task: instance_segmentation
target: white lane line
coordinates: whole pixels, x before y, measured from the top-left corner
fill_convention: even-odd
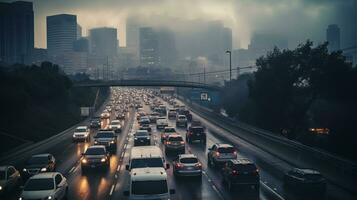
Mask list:
[[[284,200],[286,199],[284,198],[273,189],[268,186],[268,185],[261,181],[259,182],[272,193],[277,197],[279,198],[277,199]]]
[[[118,173],[120,170],[121,165],[118,165],[117,170]]]
[[[115,185],[113,184],[111,188],[110,193],[109,195],[112,196],[114,189]]]
[[[74,166],[70,169],[69,174],[71,174],[73,172],[76,167],[77,166]]]

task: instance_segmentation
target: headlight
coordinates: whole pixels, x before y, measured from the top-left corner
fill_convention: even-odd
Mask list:
[[[147,137],[148,141],[150,138],[151,137]]]
[[[0,192],[2,190],[2,186],[0,186]]]
[[[115,142],[114,140],[109,143],[113,144],[115,143]]]
[[[101,161],[101,162],[105,162],[106,160],[106,158],[102,158]]]
[[[98,142],[96,141],[94,141],[94,144],[98,144]]]
[[[22,170],[25,172],[28,170],[25,168]]]
[[[134,140],[137,140],[139,138],[134,138]]]
[[[18,200],[22,200],[22,196],[21,198],[20,196]]]
[[[47,199],[50,200],[54,198],[52,196],[48,196]]]
[[[82,163],[85,163],[83,164],[87,163],[87,159],[83,158],[85,159],[82,159]]]
[[[73,137],[76,137],[76,135],[73,135]]]
[[[41,172],[46,172],[47,170],[47,168],[41,168]]]

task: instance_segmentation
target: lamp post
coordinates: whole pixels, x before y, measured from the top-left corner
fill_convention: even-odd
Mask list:
[[[232,53],[229,49],[228,51],[227,49],[226,54],[229,54],[229,60],[230,74],[229,79],[231,82],[232,76],[232,65],[231,60],[232,54],[231,56]]]

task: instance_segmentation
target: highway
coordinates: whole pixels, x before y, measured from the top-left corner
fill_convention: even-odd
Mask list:
[[[201,180],[189,179],[190,178],[178,179],[173,177],[172,170],[172,164],[170,169],[167,169],[169,188],[175,189],[176,193],[172,198],[181,200],[190,199],[259,199],[264,200],[269,199],[273,200],[294,199],[307,199],[302,196],[298,197],[285,192],[282,185],[283,175],[285,171],[293,167],[284,161],[241,139],[233,135],[228,131],[217,126],[193,112],[193,119],[198,119],[206,127],[207,133],[207,145],[196,143],[190,144],[186,144],[186,153],[192,153],[196,155],[202,163],[204,172]],[[93,142],[93,137],[91,142],[83,143],[73,143],[70,137],[59,145],[53,146],[45,152],[54,155],[57,161],[57,171],[61,172],[67,179],[69,187],[68,199],[73,200],[108,199],[126,199],[122,192],[128,189],[129,173],[125,168],[129,158],[130,150],[133,146],[133,134],[138,128],[138,123],[135,117],[136,111],[132,107],[126,114],[126,119],[122,121],[123,131],[118,135],[117,152],[110,159],[110,170],[103,172],[94,170],[82,176],[80,164],[81,155]],[[229,143],[235,146],[238,150],[238,157],[243,158],[247,158],[255,162],[259,169],[261,179],[259,197],[257,197],[250,187],[244,188],[238,191],[230,192],[228,191],[222,181],[220,172],[216,169],[212,169],[207,166],[207,149],[215,143]],[[160,133],[153,124],[152,129],[151,144],[159,146],[163,151],[164,148],[160,141]],[[109,119],[101,121],[102,128],[107,128],[114,115],[112,114]],[[19,191],[6,197],[6,199],[18,199]],[[178,133],[185,137],[186,129],[177,128]],[[152,112],[148,106],[144,104],[144,110],[148,113]],[[167,161],[172,162],[173,156],[165,156]],[[169,120],[170,126],[175,126],[175,120]],[[91,129],[91,138],[98,131]],[[19,163],[16,167],[20,170],[23,163]],[[328,199],[339,199],[329,195]],[[345,199],[350,199],[347,195]],[[170,106],[165,102],[166,106]]]

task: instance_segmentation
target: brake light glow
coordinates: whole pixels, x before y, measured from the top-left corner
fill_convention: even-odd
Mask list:
[[[216,156],[219,157],[220,155],[220,153],[218,152],[216,152]]]
[[[176,163],[176,168],[182,168],[184,166],[180,163]]]
[[[171,144],[171,142],[170,141],[166,141],[166,144]]]
[[[197,167],[201,168],[202,166],[202,164],[201,163],[197,163],[196,165],[195,163],[195,167]]]
[[[233,175],[237,175],[238,173],[238,171],[234,170],[232,172]]]
[[[181,141],[180,144],[185,144],[185,142],[183,141]]]
[[[237,151],[234,151],[233,153],[236,157],[237,155]]]

